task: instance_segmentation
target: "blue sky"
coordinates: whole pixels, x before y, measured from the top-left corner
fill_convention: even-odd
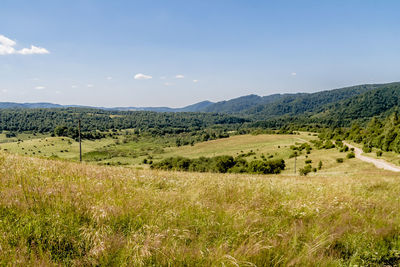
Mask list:
[[[311,92],[358,84],[400,81],[400,28],[400,1],[337,0],[327,1],[266,1],[246,0],[127,1],[76,0],[55,1],[1,0],[0,8],[0,101],[31,102],[47,102],[101,106],[182,106],[205,100],[218,101],[253,93],[260,95],[278,93]]]

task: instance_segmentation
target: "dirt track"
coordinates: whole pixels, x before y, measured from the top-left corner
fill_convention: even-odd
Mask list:
[[[377,168],[379,168],[396,172],[400,172],[400,167],[394,165],[382,159],[377,159],[362,155],[363,151],[361,149],[349,144],[345,142],[342,142],[350,148],[354,148],[354,150],[356,158],[357,158],[363,161],[374,164]]]

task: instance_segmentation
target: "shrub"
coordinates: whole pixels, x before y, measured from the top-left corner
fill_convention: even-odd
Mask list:
[[[337,158],[336,161],[338,163],[343,163],[344,161],[344,159],[342,158]]]
[[[312,166],[309,164],[305,166],[304,167],[299,169],[299,172],[301,176],[305,176],[312,171]]]
[[[285,164],[284,160],[280,159],[275,159],[277,160],[272,160],[264,162],[265,161],[257,160],[253,161],[249,163],[248,171],[249,173],[266,174],[277,174],[281,172],[285,168]]]
[[[318,170],[321,170],[323,165],[322,161],[319,161],[318,166]]]
[[[157,163],[149,162],[152,168],[167,170],[192,171],[204,172],[233,173],[244,173],[269,174],[276,174],[281,172],[285,167],[285,163],[283,159],[268,160],[270,161],[262,160],[254,160],[249,163],[241,157],[234,158],[231,156],[218,156],[210,158],[202,157],[195,159],[191,159],[180,157],[173,157],[167,158]]]
[[[378,157],[382,156],[383,152],[379,150],[379,151],[376,152],[376,154]]]
[[[341,147],[343,147],[343,142],[340,140],[336,140],[335,142],[336,146]]]
[[[5,134],[5,137],[8,138],[16,137],[17,136],[16,133],[12,132],[9,132]]]
[[[353,152],[351,152],[346,155],[346,156],[348,159],[355,158],[355,153]]]
[[[324,145],[323,148],[328,149],[334,148],[335,146],[332,142],[331,140],[327,140]]]
[[[214,169],[216,172],[225,173],[236,164],[232,156],[217,156],[219,157],[214,157],[214,161],[213,159],[214,165]]]
[[[372,150],[372,148],[366,145],[364,145],[362,149],[364,153],[370,153]]]
[[[306,160],[305,159],[305,164],[309,164],[312,163],[312,160],[310,159]]]

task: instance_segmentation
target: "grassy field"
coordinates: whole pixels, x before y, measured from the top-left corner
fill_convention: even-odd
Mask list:
[[[195,144],[178,147],[170,145],[170,140],[148,137],[126,142],[124,134],[114,138],[105,138],[93,141],[84,140],[82,145],[83,149],[83,160],[98,164],[127,165],[132,167],[148,169],[149,165],[142,163],[144,159],[159,161],[168,157],[181,156],[191,158],[195,158],[203,156],[208,157],[223,155],[237,156],[241,154],[251,153],[245,158],[249,161],[259,159],[262,155],[269,159],[279,158],[285,160],[286,168],[283,173],[288,175],[294,174],[295,158],[289,158],[293,151],[290,146],[297,145],[317,138],[311,134],[302,132],[298,135],[269,135],[265,134],[255,135],[239,135]],[[21,141],[13,140],[12,142],[0,143],[0,150],[23,155],[45,158],[60,158],[75,161],[79,160],[79,145],[75,140],[65,137],[34,136],[24,135]],[[348,172],[347,165],[337,164],[336,159],[346,157],[346,153],[339,153],[338,149],[323,150],[318,150],[314,148],[309,155],[304,152],[296,158],[296,172],[306,165],[305,160],[311,160],[312,167],[317,167],[320,160],[324,166],[319,172],[333,176]],[[317,175],[313,173],[308,175]]]
[[[104,138],[99,140],[93,141],[84,140],[82,144],[83,152],[83,159],[86,161],[92,161],[102,164],[117,164],[147,167],[141,164],[143,159],[150,158],[157,160],[173,156],[182,156],[192,158],[203,156],[209,157],[221,155],[229,155],[236,156],[240,154],[252,152],[250,159],[259,158],[263,154],[267,157],[282,158],[286,160],[292,152],[290,146],[316,138],[308,133],[302,133],[298,135],[241,135],[194,144],[193,146],[189,145],[179,147],[175,146],[171,146],[171,141],[166,138],[143,137],[133,140],[123,141],[127,138],[123,134],[114,138]],[[72,160],[79,160],[79,145],[75,140],[65,137],[35,136],[20,134],[17,138],[0,139],[0,150],[7,151],[23,155],[45,157],[54,157]]]
[[[79,160],[79,143],[72,139],[67,137],[34,136],[30,136],[30,139],[21,139],[21,141],[13,140],[15,141],[9,141],[4,143],[0,143],[0,149],[14,153],[31,156],[48,157],[55,157],[67,159],[72,160]],[[113,139],[109,138],[104,138],[104,139],[92,141],[84,140],[82,144],[83,149],[83,153],[93,151],[104,147],[108,145],[113,144]]]
[[[400,181],[397,174],[380,170],[356,159],[346,160],[342,164],[326,163],[322,170],[308,177],[281,174],[269,176],[226,174],[167,172],[116,167],[104,167],[91,164],[83,164],[26,157],[8,153],[0,153],[0,264],[33,265],[82,265],[147,266],[151,265],[190,266],[202,265],[227,266],[301,266],[398,265],[400,258],[400,198]],[[320,150],[336,158],[337,150]]]

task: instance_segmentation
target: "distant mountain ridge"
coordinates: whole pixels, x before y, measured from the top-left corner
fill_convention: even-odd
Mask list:
[[[46,108],[66,108],[70,107],[85,108],[93,108],[109,110],[126,111],[144,111],[167,112],[197,112],[201,111],[213,103],[209,101],[203,101],[198,103],[187,106],[180,108],[158,107],[111,107],[113,108],[99,107],[88,106],[78,105],[63,105],[51,103],[44,102],[32,103],[27,103],[5,102],[0,102],[0,109],[11,109],[15,108],[20,109]]]
[[[307,119],[315,119],[332,120],[345,119],[348,121],[359,118],[366,118],[386,113],[400,106],[400,83],[396,83],[380,84],[368,84],[310,93],[282,94],[274,94],[266,96],[259,96],[253,94],[215,103],[208,101],[203,101],[195,104],[180,108],[160,107],[116,107],[112,108],[64,105],[48,103],[22,103],[0,102],[0,109],[19,108],[56,108],[75,107],[94,108],[115,111],[143,111],[166,112],[195,112],[218,113],[229,114],[257,121],[269,120],[277,118],[294,118],[300,116]]]

